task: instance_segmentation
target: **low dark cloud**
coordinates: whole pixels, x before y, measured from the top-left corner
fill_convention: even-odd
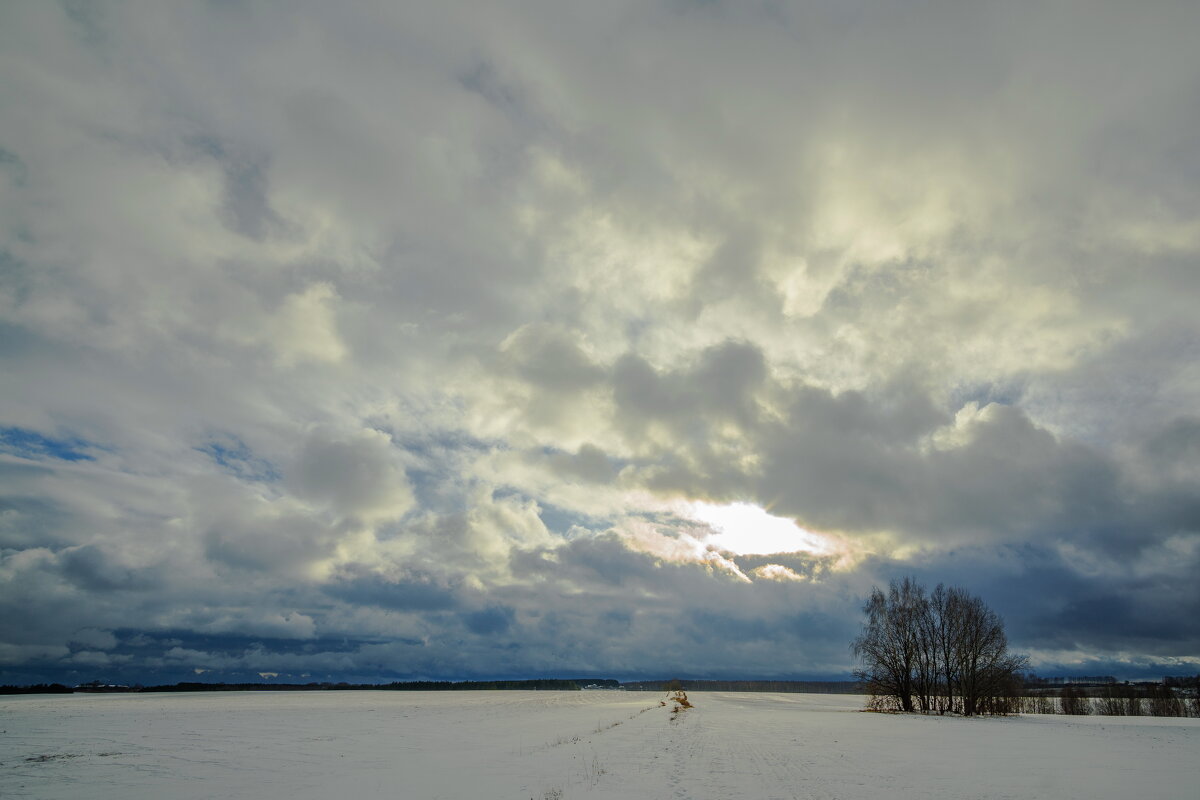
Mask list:
[[[464,615],[463,620],[469,631],[479,636],[492,636],[507,633],[512,625],[514,614],[512,608],[500,607],[492,607]]]
[[[99,546],[85,545],[80,547],[68,548],[59,554],[58,561],[63,575],[79,588],[89,592],[142,591],[154,588],[162,583],[163,577],[158,569],[137,569],[121,564]]]
[[[373,574],[357,575],[351,574],[327,585],[324,590],[331,596],[353,605],[367,605],[399,611],[426,611],[452,609],[461,604],[453,587],[443,586],[428,575],[404,576],[393,581]]]

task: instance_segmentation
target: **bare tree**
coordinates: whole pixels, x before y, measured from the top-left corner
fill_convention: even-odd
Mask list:
[[[1026,666],[1026,658],[1008,653],[1002,620],[979,599],[958,588],[937,587],[931,595],[912,578],[891,582],[887,594],[875,587],[863,610],[867,617],[861,635],[852,643],[852,650],[864,666],[856,673],[873,695],[872,708],[891,706],[899,710],[943,713],[956,710],[968,716],[980,713],[1010,713],[1019,691],[1018,673]]]
[[[1183,703],[1170,686],[1155,684],[1149,687],[1149,715],[1154,716],[1186,716],[1186,711]]]
[[[1088,715],[1091,710],[1090,702],[1086,695],[1079,689],[1070,684],[1063,686],[1060,697],[1061,712],[1065,715]]]
[[[1102,715],[1115,716],[1125,716],[1127,709],[1126,697],[1131,694],[1129,687],[1117,684],[1105,686],[1099,699],[1098,713]]]
[[[958,633],[962,612],[967,596],[964,590],[952,587],[948,589],[940,583],[930,595],[930,614],[935,660],[938,670],[940,687],[938,713],[957,711],[955,703],[956,690],[959,680],[956,653],[958,646]]]
[[[959,617],[956,621],[959,689],[962,700],[962,714],[969,716],[985,710],[981,706],[987,702],[994,710],[998,699],[1012,696],[1016,676],[1027,664],[1025,657],[1012,655],[1007,652],[1007,640],[1002,620],[977,597],[970,596],[963,598]]]
[[[863,610],[867,617],[862,634],[852,643],[852,650],[865,666],[855,674],[869,687],[870,694],[893,698],[901,711],[913,711],[914,670],[918,660],[918,632],[916,623],[922,611],[921,607],[925,600],[923,590],[910,577],[899,583],[892,581],[887,594],[875,587]]]
[[[1125,697],[1125,715],[1130,716],[1140,716],[1144,714],[1144,707],[1141,696],[1139,695],[1134,687],[1130,686]]]
[[[1057,707],[1054,698],[1044,695],[1039,695],[1034,698],[1035,701],[1033,709],[1033,713],[1044,714],[1052,714],[1057,713]]]

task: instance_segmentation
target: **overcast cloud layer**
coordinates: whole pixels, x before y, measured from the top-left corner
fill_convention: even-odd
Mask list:
[[[845,676],[864,594],[897,574],[967,586],[1005,616],[1013,643],[1044,674],[1110,673],[1130,677],[1200,672],[1200,67],[1196,3],[663,2],[388,4],[5,2],[0,21],[0,680],[173,680],[279,673],[280,680],[561,675],[804,677]]]

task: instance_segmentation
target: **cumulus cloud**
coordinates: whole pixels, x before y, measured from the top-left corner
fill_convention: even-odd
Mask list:
[[[413,500],[399,452],[384,433],[365,429],[342,437],[327,430],[315,430],[305,439],[287,477],[301,496],[326,505],[337,515],[370,519],[399,517],[411,507]]]
[[[1200,535],[1195,297],[1200,294],[1196,10],[1188,4],[1067,3],[1032,11],[988,4],[537,3],[520,9],[256,3],[183,6],[25,3],[0,10],[0,369],[0,651],[5,680],[267,674],[370,678],[576,673],[844,676],[861,596],[902,572],[970,586],[1009,617],[1015,643],[1048,664],[1104,664],[1152,675],[1159,664],[1199,668],[1195,581]]]
[[[287,296],[268,324],[268,332],[273,345],[279,353],[281,363],[286,366],[293,366],[308,360],[336,362],[342,359],[346,352],[346,348],[338,333],[336,314],[337,293],[329,283],[316,283],[302,291]]]

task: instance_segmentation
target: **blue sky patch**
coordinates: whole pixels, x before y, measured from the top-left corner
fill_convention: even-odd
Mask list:
[[[85,461],[94,460],[93,456],[87,453],[85,449],[95,447],[92,443],[77,437],[53,438],[31,430],[17,427],[0,427],[0,451],[24,458],[39,460],[50,458],[67,461]]]
[[[223,434],[193,449],[207,455],[227,472],[243,480],[256,481],[278,481],[281,475],[271,462],[255,455],[248,445],[238,437],[228,434]]]

